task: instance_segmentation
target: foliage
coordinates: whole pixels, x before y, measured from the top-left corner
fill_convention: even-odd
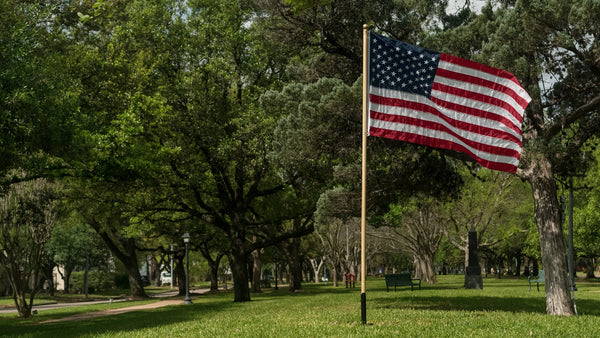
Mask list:
[[[0,181],[2,185],[23,179],[23,171],[12,171],[17,168],[25,169],[29,176],[35,177],[63,166],[62,161],[54,156],[62,156],[69,153],[74,130],[73,119],[77,109],[77,99],[78,89],[75,82],[64,71],[64,66],[67,62],[65,35],[55,14],[56,7],[49,1],[27,1],[10,0],[0,3],[0,15],[6,24],[0,29],[0,43],[3,47],[0,53],[0,85]]]
[[[25,318],[31,316],[31,309],[35,295],[40,287],[40,272],[46,243],[48,240],[58,214],[57,202],[57,186],[50,183],[43,179],[13,184],[0,198],[0,263],[5,267],[13,292],[13,297],[20,316]]]
[[[71,213],[68,217],[63,217],[52,230],[46,249],[52,260],[63,272],[63,276],[65,288],[65,292],[70,292],[70,284],[68,279],[71,271],[77,269],[92,268],[108,268],[109,262],[111,258],[110,253],[99,237],[89,225],[85,224],[81,218],[75,213]]]
[[[112,289],[118,288],[123,289],[123,288],[127,289],[129,285],[121,282],[117,286],[117,280],[123,280],[123,278],[118,276],[118,274],[105,271],[99,271],[97,270],[88,272],[88,278],[87,285],[89,293],[98,293]],[[84,279],[84,271],[79,271],[72,274],[72,280],[71,284],[76,293],[83,293]]]
[[[0,30],[1,54],[0,79],[0,185],[36,177],[68,177],[73,185],[72,200],[113,250],[116,257],[126,261],[136,289],[136,249],[160,250],[189,230],[200,240],[220,231],[228,243],[213,250],[229,251],[238,286],[245,283],[246,260],[251,251],[309,232],[320,195],[333,188],[323,199],[334,197],[340,208],[331,203],[329,209],[345,220],[357,216],[359,176],[361,33],[363,24],[389,36],[489,64],[515,73],[534,99],[526,111],[523,154],[518,176],[530,182],[542,258],[549,269],[548,313],[572,314],[565,277],[564,250],[555,175],[564,180],[588,164],[582,161],[583,145],[599,132],[599,13],[596,1],[491,0],[477,15],[464,7],[454,14],[447,14],[448,1],[406,0],[290,0],[286,1],[198,0],[119,1],[105,0],[61,1],[5,1],[0,6],[4,26]],[[389,140],[369,140],[368,207],[371,224],[380,225],[390,204],[419,194],[461,201],[458,189],[464,182],[458,170],[462,156]],[[498,230],[485,232],[503,243],[503,256],[516,254],[526,240],[530,256],[535,254],[533,233],[521,237],[531,224],[528,210],[517,210],[522,223],[504,206],[494,222]],[[593,213],[579,209],[587,224],[593,223]],[[473,212],[485,213],[484,205],[473,203]],[[234,298],[250,300],[245,288]],[[294,220],[306,226],[294,230]],[[477,193],[476,202],[488,197]],[[478,167],[466,164],[473,173]]]
[[[397,204],[391,204],[389,212],[384,216],[392,228],[384,230],[380,228],[378,232],[383,232],[381,236],[391,242],[392,247],[411,256],[415,267],[415,277],[429,283],[437,283],[434,262],[434,257],[438,249],[444,233],[444,223],[442,209],[440,202],[432,198],[414,198],[407,201],[402,201]]]

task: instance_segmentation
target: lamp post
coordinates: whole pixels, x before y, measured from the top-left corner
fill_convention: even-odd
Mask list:
[[[192,304],[192,301],[189,295],[189,263],[188,248],[188,244],[190,240],[190,236],[188,232],[186,232],[182,237],[185,244],[186,265],[186,296],[183,302],[183,304]]]

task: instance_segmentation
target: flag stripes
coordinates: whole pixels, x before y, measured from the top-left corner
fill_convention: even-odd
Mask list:
[[[522,142],[521,127],[524,109],[531,99],[513,75],[507,72],[467,60],[417,47],[371,33],[369,52],[369,134],[440,148],[463,152],[474,158],[480,164],[491,169],[515,172],[519,164]]]

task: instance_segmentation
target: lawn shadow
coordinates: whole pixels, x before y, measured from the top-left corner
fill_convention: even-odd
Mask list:
[[[413,294],[396,297],[374,297],[369,300],[374,308],[446,311],[502,311],[516,313],[535,313],[546,314],[546,303],[545,298],[541,297],[537,298],[521,297],[496,297],[476,295],[468,296],[424,296]],[[600,309],[598,301],[586,299],[576,300],[579,314],[595,316],[600,316]]]
[[[154,309],[140,310],[83,320],[47,323],[41,324],[36,322],[23,325],[7,327],[0,335],[7,336],[25,335],[31,337],[55,337],[64,336],[66,331],[73,336],[93,336],[99,334],[115,334],[143,329],[153,328],[180,322],[199,320],[225,310],[235,305],[232,301],[217,300],[213,301],[197,302],[190,305],[172,305]],[[66,317],[70,313],[61,313],[61,317]]]

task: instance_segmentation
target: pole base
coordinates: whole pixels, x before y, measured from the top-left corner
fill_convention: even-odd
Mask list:
[[[362,324],[366,324],[367,323],[366,310],[366,293],[361,293],[361,318]]]
[[[191,298],[187,297],[186,297],[183,302],[183,304],[193,304]]]

